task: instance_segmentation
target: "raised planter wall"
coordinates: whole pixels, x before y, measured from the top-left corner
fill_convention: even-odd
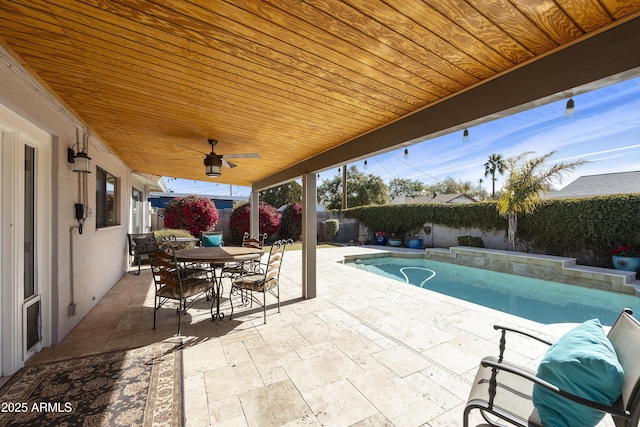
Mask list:
[[[575,258],[560,257],[519,252],[466,247],[452,247],[448,249],[433,248],[425,250],[425,258],[495,271],[564,283],[584,286],[618,292],[638,295],[640,284],[635,273],[605,268],[577,265]]]

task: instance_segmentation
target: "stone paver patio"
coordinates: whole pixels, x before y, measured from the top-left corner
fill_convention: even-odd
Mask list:
[[[183,318],[182,330],[184,367],[183,372],[185,426],[212,426],[462,426],[462,413],[477,366],[482,357],[497,352],[499,335],[492,326],[497,323],[527,328],[555,338],[569,325],[543,325],[480,306],[360,271],[335,262],[345,255],[376,252],[375,247],[352,247],[317,250],[317,299],[304,300],[301,296],[301,251],[289,251],[285,255],[281,276],[281,314],[271,305],[264,326],[260,308],[238,309],[230,322],[228,301],[223,302],[224,320],[211,321],[207,302],[203,301]],[[44,349],[29,363],[39,363],[123,348],[130,348],[164,340],[176,340],[176,311],[169,308],[159,310],[158,329],[152,330],[153,308],[153,285],[148,268],[139,275],[126,274],[60,345]],[[532,365],[544,354],[545,348],[513,336],[507,357],[524,365]],[[614,425],[608,417],[600,425]],[[479,424],[482,418],[474,413],[474,421]],[[228,297],[229,284],[224,289]]]

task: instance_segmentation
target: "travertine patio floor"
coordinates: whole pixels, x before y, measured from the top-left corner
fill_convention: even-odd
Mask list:
[[[224,320],[212,321],[206,300],[188,312],[182,323],[184,404],[185,426],[210,426],[462,426],[462,413],[475,371],[481,358],[497,352],[499,335],[491,326],[498,323],[527,328],[552,337],[558,336],[568,325],[546,326],[480,306],[360,271],[334,262],[343,255],[377,251],[375,247],[344,247],[317,250],[317,298],[303,300],[301,286],[301,251],[290,251],[285,254],[281,277],[281,314],[271,304],[265,326],[260,308],[237,310],[229,322],[229,302],[223,301]],[[60,345],[44,349],[29,363],[39,363],[117,349],[134,347],[169,339],[176,340],[176,309],[164,308],[159,311],[159,327],[152,331],[154,289],[149,269],[138,275],[126,274]],[[514,337],[508,357],[529,366],[543,355],[545,348]],[[480,424],[480,416],[474,413],[474,421]],[[602,425],[614,425],[607,418]]]

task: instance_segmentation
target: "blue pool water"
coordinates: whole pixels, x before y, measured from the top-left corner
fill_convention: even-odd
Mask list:
[[[633,309],[636,319],[640,313],[640,298],[630,295],[553,282],[424,259],[412,259],[389,257],[382,257],[345,263],[351,266],[416,286],[488,307],[545,324],[570,322],[577,323],[598,317],[603,325],[612,325],[623,308]]]

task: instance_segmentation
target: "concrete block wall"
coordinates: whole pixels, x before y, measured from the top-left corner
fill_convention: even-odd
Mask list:
[[[430,247],[442,247],[446,248],[458,245],[457,237],[469,235],[475,237],[481,237],[486,248],[506,250],[508,247],[508,243],[505,231],[483,231],[479,229],[471,228],[456,229],[435,224],[431,225],[431,231],[430,235],[423,237],[425,246]]]

